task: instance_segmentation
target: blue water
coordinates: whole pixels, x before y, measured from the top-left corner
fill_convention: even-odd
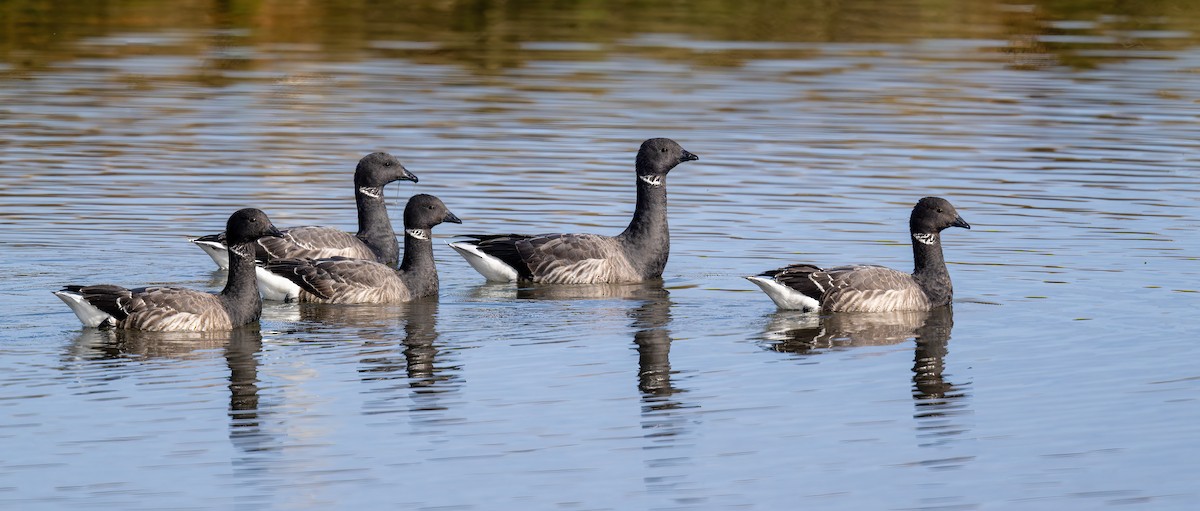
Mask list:
[[[1103,18],[1047,22],[1059,32],[1040,39],[1062,51],[1015,52],[1022,40],[999,37],[805,42],[705,39],[692,34],[644,33],[611,41],[535,42],[496,50],[497,67],[426,58],[453,45],[381,34],[353,51],[263,42],[193,51],[221,33],[174,27],[104,33],[63,43],[47,66],[8,66],[0,79],[0,237],[4,319],[0,328],[0,507],[7,509],[354,509],[1090,509],[1116,505],[1147,509],[1191,509],[1200,498],[1194,482],[1200,469],[1197,343],[1200,116],[1200,52],[1190,31],[1094,33]],[[49,291],[68,283],[176,284],[217,291],[225,278],[186,237],[219,231],[233,209],[259,206],[281,227],[316,223],[355,229],[350,176],[358,157],[389,150],[422,180],[386,189],[394,222],[411,193],[437,194],[465,223],[435,229],[442,292],[437,299],[396,306],[266,305],[261,327],[214,335],[157,336],[86,330]],[[441,241],[472,232],[620,232],[633,208],[633,155],[643,138],[670,136],[702,159],[676,167],[669,181],[672,252],[662,285],[531,289],[489,285]],[[905,221],[913,203],[925,194],[950,198],[973,229],[945,232],[945,251],[957,293],[952,314],[857,321],[781,312],[743,276],[795,262],[912,266]]]

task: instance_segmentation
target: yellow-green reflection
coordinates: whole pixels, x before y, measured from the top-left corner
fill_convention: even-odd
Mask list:
[[[774,57],[802,58],[815,50],[796,43],[869,43],[940,39],[971,39],[987,41],[986,50],[1011,54],[1013,66],[1031,68],[1060,64],[1088,68],[1105,59],[1129,57],[1130,50],[1168,50],[1196,44],[1200,20],[1200,3],[1189,0],[1113,1],[1043,0],[1023,3],[995,0],[821,0],[746,2],[729,0],[683,2],[617,1],[321,1],[297,2],[283,0],[71,1],[17,0],[0,3],[0,59],[14,72],[44,68],[62,60],[140,55],[183,55],[205,58],[210,69],[196,79],[219,84],[232,79],[229,72],[255,69],[259,61],[301,55],[306,59],[343,60],[370,57],[402,57],[423,63],[454,64],[482,72],[512,68],[541,59],[594,59],[618,49],[660,59],[684,59],[712,65],[734,65],[747,59]],[[91,38],[117,38],[104,44],[79,44]]]

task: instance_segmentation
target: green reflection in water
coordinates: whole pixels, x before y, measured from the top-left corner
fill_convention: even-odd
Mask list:
[[[736,65],[749,59],[804,58],[817,51],[812,43],[889,43],[933,39],[969,39],[985,41],[981,51],[1007,55],[1013,67],[1034,69],[1058,64],[1086,69],[1106,60],[1136,57],[1140,52],[1173,50],[1195,44],[1200,26],[1200,3],[1192,0],[1126,1],[1047,0],[1024,2],[989,0],[821,0],[744,2],[740,0],[665,1],[498,1],[393,1],[187,0],[169,1],[123,0],[71,1],[17,0],[0,2],[0,59],[11,73],[42,69],[64,60],[150,55],[202,57],[210,65],[195,79],[216,84],[230,79],[227,72],[255,69],[257,60],[287,58],[342,60],[370,57],[403,58],[422,63],[459,65],[478,72],[509,69],[542,59],[598,59],[615,50],[666,60],[682,59],[705,65]],[[104,36],[118,39],[104,44],[79,44]]]

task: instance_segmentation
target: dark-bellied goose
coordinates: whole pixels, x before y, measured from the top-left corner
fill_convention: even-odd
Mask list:
[[[395,181],[406,180],[417,182],[418,178],[407,170],[395,157],[387,153],[378,152],[367,155],[359,161],[354,174],[355,197],[357,206],[359,231],[354,235],[333,227],[313,226],[293,227],[282,230],[283,238],[262,238],[255,247],[256,257],[260,260],[291,258],[314,258],[339,256],[361,259],[371,259],[395,266],[399,257],[399,247],[386,208],[383,191],[385,185]],[[190,240],[206,252],[220,268],[229,268],[225,247],[225,232],[195,238]]]
[[[636,157],[636,176],[637,198],[633,218],[625,231],[614,237],[591,234],[503,235],[466,235],[474,240],[449,244],[457,251],[490,282],[521,281],[550,284],[632,283],[660,278],[668,258],[670,245],[667,214],[666,177],[670,170],[681,163],[699,158],[668,138],[653,138],[643,142]]]
[[[261,299],[256,286],[254,247],[255,241],[263,237],[277,237],[283,235],[271,223],[266,214],[257,209],[247,208],[236,212],[227,220],[226,231],[230,244],[227,249],[230,265],[227,283],[221,292],[214,294],[185,288],[156,286],[128,289],[116,285],[68,286],[54,293],[73,310],[85,326],[93,327],[105,325],[124,329],[154,331],[196,331],[229,330],[258,320],[261,313]]]
[[[441,200],[431,195],[419,194],[409,199],[404,212],[405,244],[402,263],[398,269],[370,260],[342,258],[304,259],[281,259],[268,262],[259,274],[268,273],[275,277],[268,282],[283,280],[300,290],[296,293],[286,290],[271,293],[304,302],[331,303],[391,303],[402,302],[438,293],[439,283],[433,255],[431,228],[444,222],[461,223],[460,219],[448,210]]]
[[[951,281],[943,256],[940,233],[949,226],[970,229],[969,224],[961,218],[951,203],[943,198],[925,196],[913,208],[909,221],[915,264],[914,272],[910,274],[880,266],[863,265],[845,266],[823,269],[810,264],[795,264],[746,278],[760,287],[782,309],[830,312],[861,312],[926,311],[951,303],[953,293]]]

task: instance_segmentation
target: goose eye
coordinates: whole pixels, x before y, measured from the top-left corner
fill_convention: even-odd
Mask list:
[[[936,211],[939,213],[943,213],[944,212],[943,208],[938,207]]]
[[[392,163],[390,162],[385,162],[384,165],[386,167],[391,167],[392,165]]]
[[[661,149],[662,154],[667,152],[667,147],[666,149],[665,147]]]

